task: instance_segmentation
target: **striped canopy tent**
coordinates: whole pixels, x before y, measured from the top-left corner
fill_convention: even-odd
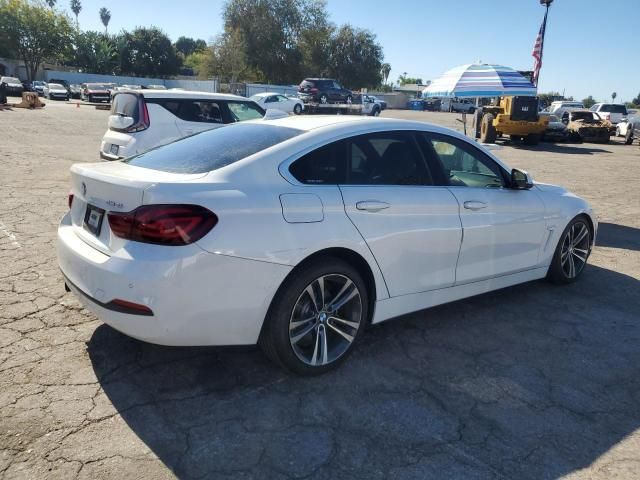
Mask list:
[[[459,98],[470,97],[494,97],[507,95],[522,96],[536,96],[536,88],[528,79],[516,71],[508,67],[498,65],[480,64],[470,64],[457,67],[448,71],[441,77],[432,82],[429,86],[423,90],[423,97],[435,97],[446,98],[455,97]]]

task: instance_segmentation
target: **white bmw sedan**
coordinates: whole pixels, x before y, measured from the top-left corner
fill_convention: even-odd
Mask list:
[[[304,103],[299,98],[295,98],[276,93],[259,93],[249,98],[257,103],[266,110],[269,109],[274,109],[282,111],[286,113],[293,113],[297,115],[301,114],[304,108]]]
[[[571,283],[581,275],[594,244],[597,222],[587,202],[558,186],[534,183],[526,172],[509,168],[492,154],[455,131],[427,124],[400,120],[332,116],[249,121],[201,133],[120,162],[73,165],[69,209],[58,229],[58,259],[66,284],[100,319],[123,333],[142,340],[165,345],[230,345],[259,343],[270,358],[283,367],[301,374],[321,373],[341,363],[352,350],[366,325],[432,306],[545,277],[559,283]]]

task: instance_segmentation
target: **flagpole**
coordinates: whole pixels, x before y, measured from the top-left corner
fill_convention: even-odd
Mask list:
[[[542,62],[542,58],[544,46],[544,41],[546,34],[546,26],[548,18],[548,14],[550,5],[552,4],[554,0],[539,0],[541,5],[543,5],[546,7],[544,19],[543,23],[541,43],[540,52],[540,65]],[[536,91],[538,87],[541,65],[537,73],[535,78],[536,82],[535,81]]]

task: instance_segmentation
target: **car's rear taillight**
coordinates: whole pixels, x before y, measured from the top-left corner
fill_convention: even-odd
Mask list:
[[[203,207],[195,205],[143,205],[130,212],[112,212],[108,214],[108,219],[111,230],[118,237],[134,241],[163,245],[174,246],[186,245],[197,241],[209,232],[218,222],[217,216],[209,210]]]
[[[71,209],[72,207],[74,196],[75,195],[71,192],[69,192],[68,197],[68,208]]]
[[[140,94],[138,97],[138,103],[137,107],[139,120],[133,125],[124,130],[128,133],[139,132],[147,129],[150,125],[150,119],[148,110],[147,105],[143,97]]]

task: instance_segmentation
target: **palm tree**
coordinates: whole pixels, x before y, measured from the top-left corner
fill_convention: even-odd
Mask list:
[[[389,63],[383,63],[381,67],[381,76],[382,74],[384,84],[386,84],[391,70],[391,67]]]
[[[611,96],[612,98],[612,103],[614,102],[616,97],[617,97],[617,93],[615,92],[613,92]]]
[[[111,17],[111,13],[107,8],[103,7],[102,7],[99,12],[100,17],[102,22],[105,27],[105,34],[109,33],[108,32],[108,25],[110,21]]]
[[[80,0],[70,0],[70,7],[76,18],[76,28],[79,29],[78,15],[82,9],[82,6]]]

